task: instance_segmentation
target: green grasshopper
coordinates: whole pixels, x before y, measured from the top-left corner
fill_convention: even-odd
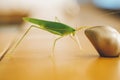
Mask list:
[[[12,43],[4,53],[3,51],[2,57],[1,55],[0,60],[2,60],[4,56],[8,53],[9,50],[11,50],[11,52],[15,50],[16,48],[20,43],[26,35],[31,29],[32,28],[34,27],[40,29],[44,30],[56,35],[58,35],[61,36],[56,39],[55,40],[53,46],[53,56],[54,54],[54,50],[57,40],[58,40],[64,37],[65,36],[70,35],[71,39],[72,38],[77,44],[78,42],[79,48],[81,47],[78,39],[76,35],[76,31],[82,30],[81,29],[86,27],[87,26],[80,27],[76,29],[73,28],[65,24],[59,22],[55,22],[51,21],[43,20],[32,18],[25,17],[24,19],[23,17],[23,20],[30,22],[36,25],[31,25],[26,31],[23,35],[17,42],[18,43],[14,44],[15,42]]]

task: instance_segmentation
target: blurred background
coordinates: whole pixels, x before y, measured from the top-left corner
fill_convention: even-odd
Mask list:
[[[61,19],[62,20],[72,20],[79,19],[79,16],[81,16],[83,12],[89,16],[93,16],[91,14],[92,12],[96,14],[101,11],[102,14],[102,12],[104,13],[103,16],[108,14],[108,17],[111,13],[115,12],[117,12],[112,15],[114,15],[119,14],[120,4],[120,0],[105,0],[107,1],[101,0],[64,0],[46,0],[34,0],[36,1],[30,0],[25,0],[27,1],[21,0],[16,1],[14,0],[1,0],[0,3],[0,24],[21,24],[23,22],[22,17],[28,16],[33,17],[41,18],[46,19],[51,19],[53,20],[55,16]],[[88,11],[88,14],[87,12],[85,13],[84,11]],[[107,11],[106,12],[106,13],[103,12]]]
[[[103,17],[105,13],[105,15],[111,16],[111,13],[115,12],[117,12],[112,15],[114,15],[119,14],[120,4],[120,0],[105,0],[107,1],[101,0],[49,0],[34,0],[36,1],[30,0],[25,0],[27,1],[21,0],[16,1],[14,0],[1,0],[0,3],[0,24],[21,24],[23,22],[22,17],[28,16],[31,17],[35,17],[44,19],[48,19],[53,20],[55,16],[59,18],[62,21],[66,21],[64,22],[71,20],[73,21],[72,24],[75,24],[77,19],[80,20],[80,16],[82,16],[82,14],[86,14],[84,19],[86,19],[86,16],[89,16],[90,18],[94,17],[98,14],[100,14],[97,12],[103,12],[103,15],[98,15]],[[93,16],[92,17],[92,13],[97,14]],[[80,22],[79,20],[80,25],[83,21],[81,22]],[[86,22],[85,20],[84,22]]]

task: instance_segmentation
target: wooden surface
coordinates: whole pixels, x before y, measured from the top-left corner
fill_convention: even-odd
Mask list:
[[[84,30],[77,33],[82,46],[82,47],[83,48],[79,49],[77,44],[68,36],[63,38],[57,42],[57,44],[55,48],[55,53],[54,58],[50,58],[49,56],[52,52],[52,47],[54,39],[57,37],[52,34],[42,30],[40,30],[33,28],[28,34],[18,47],[16,49],[13,53],[8,53],[0,63],[0,80],[120,80],[120,59],[119,57],[115,58],[106,58],[100,57],[94,48],[84,34]],[[77,16],[71,16],[77,13],[69,14],[69,12],[68,12],[61,15],[56,12],[55,15],[59,14],[58,15],[58,16],[61,20],[63,22],[72,26],[82,26],[88,25],[86,26],[103,25],[107,25],[114,26],[119,32],[119,19],[115,18],[116,17],[110,16],[100,17],[100,15],[105,15],[103,14],[107,12],[103,12],[98,9],[97,9],[90,5],[80,6],[80,11]],[[18,26],[12,27],[8,27],[2,28],[5,26],[1,26],[0,33],[0,50],[1,54],[2,52],[9,44],[14,38],[15,36],[19,34],[20,29],[15,28]],[[45,18],[50,19],[50,20],[54,19],[52,13],[49,13]],[[44,18],[44,15],[38,15],[38,13],[31,16],[35,17]],[[23,32],[25,31],[24,27],[30,24],[24,24],[22,28]],[[50,15],[49,17],[47,16]],[[52,14],[52,19],[51,17]]]

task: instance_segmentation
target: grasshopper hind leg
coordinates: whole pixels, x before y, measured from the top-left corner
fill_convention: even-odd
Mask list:
[[[37,29],[37,26],[31,25],[25,32],[19,39],[12,42],[8,47],[0,56],[0,62],[8,53],[12,53],[17,47],[25,37],[31,29],[32,27],[36,27]]]

